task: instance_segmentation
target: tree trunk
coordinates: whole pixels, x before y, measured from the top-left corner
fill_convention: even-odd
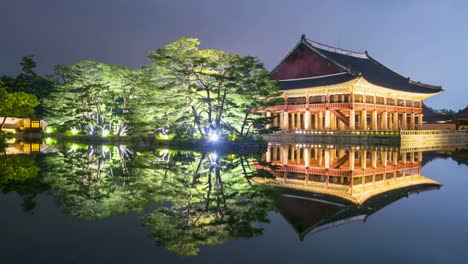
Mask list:
[[[7,117],[3,117],[3,119],[0,125],[0,133],[3,128],[4,123],[5,124]]]

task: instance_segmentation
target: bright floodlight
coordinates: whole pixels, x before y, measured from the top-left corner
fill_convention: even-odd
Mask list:
[[[214,133],[210,135],[209,135],[208,139],[210,140],[208,141],[214,141],[214,142],[219,140],[219,135],[215,133]]]

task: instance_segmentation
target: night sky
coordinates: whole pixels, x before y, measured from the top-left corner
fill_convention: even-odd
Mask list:
[[[195,37],[201,40],[203,48],[221,49],[240,54],[258,56],[270,71],[282,59],[297,42],[303,32],[310,39],[334,46],[357,51],[367,50],[371,56],[401,74],[423,82],[443,86],[445,92],[428,100],[428,104],[435,108],[449,108],[457,110],[466,107],[466,83],[468,52],[468,1],[348,1],[236,0],[46,0],[0,0],[0,74],[15,75],[21,70],[18,64],[21,57],[28,54],[34,54],[41,73],[51,73],[55,64],[70,64],[85,59],[89,59],[135,68],[148,63],[147,53],[181,37]]]

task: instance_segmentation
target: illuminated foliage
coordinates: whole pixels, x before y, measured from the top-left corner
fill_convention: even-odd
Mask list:
[[[26,117],[34,113],[34,109],[39,103],[38,99],[34,95],[23,92],[7,92],[6,88],[0,80],[0,117],[3,117],[0,121],[0,129],[2,128],[6,120],[6,117]]]
[[[206,49],[201,51],[198,47],[200,43],[198,39],[190,38],[183,38],[167,45],[163,48],[149,53],[149,57],[153,63],[153,67],[165,68],[169,70],[167,79],[173,81],[163,88],[164,93],[158,100],[154,100],[154,107],[160,109],[170,119],[171,123],[180,123],[187,124],[188,128],[205,138],[209,137],[212,133],[235,134],[243,136],[248,134],[250,123],[255,119],[249,119],[254,110],[258,109],[264,105],[268,98],[277,95],[277,87],[275,83],[269,80],[269,73],[255,57],[249,56],[243,57],[219,50]],[[163,107],[173,101],[175,101],[174,107]]]
[[[56,71],[58,78],[56,86],[56,91],[43,101],[48,113],[47,119],[50,123],[62,130],[74,127],[91,135],[102,135],[110,132],[117,135],[124,135],[127,131],[129,102],[134,94],[135,86],[133,75],[134,71],[125,68],[92,61],[82,61],[75,64],[64,67],[58,67]]]

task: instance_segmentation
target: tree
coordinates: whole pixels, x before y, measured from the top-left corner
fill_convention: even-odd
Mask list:
[[[132,82],[134,73],[127,68],[109,65],[102,63],[91,61],[80,61],[79,63],[64,67],[57,67],[56,75],[58,76],[56,91],[49,96],[44,102],[48,112],[47,119],[51,124],[56,126],[63,130],[74,127],[91,135],[106,135],[110,133],[118,135],[124,135],[127,131],[129,107],[129,102],[135,92],[135,83]]]
[[[41,101],[46,97],[53,92],[54,88],[54,82],[49,78],[38,75],[35,71],[36,66],[37,66],[33,55],[27,55],[22,58],[20,63],[22,70],[22,72],[14,78],[9,76],[2,76],[0,80],[4,82],[7,87],[7,91],[12,93],[15,92],[22,92],[36,96],[39,101]],[[45,113],[45,108],[40,104],[36,106],[35,115],[42,118]]]
[[[24,92],[17,92],[9,93],[5,87],[1,87],[4,85],[0,82],[0,117],[3,117],[0,124],[0,130],[2,129],[7,117],[27,117],[33,113],[34,113],[34,108],[40,103],[35,96]]]
[[[248,119],[255,109],[264,105],[268,98],[276,96],[278,90],[275,82],[269,81],[269,75],[257,58],[249,56],[243,57],[219,50],[206,49],[202,51],[198,48],[200,44],[199,39],[189,38],[183,38],[167,45],[163,48],[149,53],[149,57],[154,67],[160,67],[170,70],[168,77],[172,82],[163,88],[163,97],[153,106],[159,109],[173,100],[178,100],[170,109],[164,108],[166,117],[170,119],[170,123],[179,123],[190,124],[198,134],[205,138],[222,133],[229,134],[245,135],[248,129],[244,129],[248,123]]]

